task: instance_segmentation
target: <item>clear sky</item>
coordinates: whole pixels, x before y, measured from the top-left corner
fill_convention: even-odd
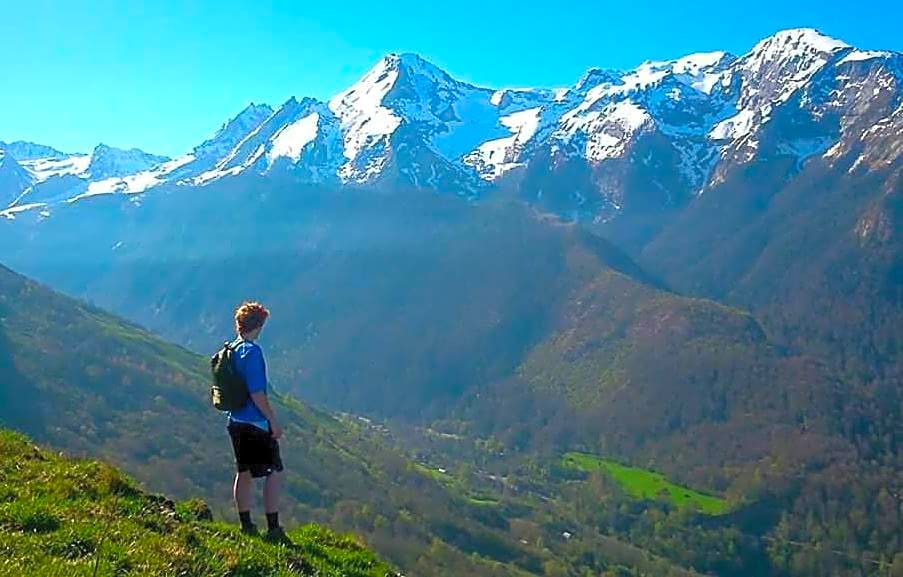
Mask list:
[[[277,105],[293,95],[327,98],[354,82],[387,52],[417,52],[457,78],[490,87],[569,86],[589,67],[633,68],[644,60],[676,57],[692,52],[724,49],[742,55],[758,40],[784,28],[809,26],[863,48],[903,50],[903,1],[775,0],[720,1],[636,0],[615,3],[601,0],[473,0],[445,1],[299,0],[292,2],[213,0],[194,1],[0,0],[0,140],[30,140],[70,151],[88,151],[98,142],[171,155],[184,154],[251,101]]]

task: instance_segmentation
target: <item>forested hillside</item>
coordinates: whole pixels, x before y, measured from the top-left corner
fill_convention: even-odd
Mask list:
[[[183,499],[204,496],[220,519],[233,520],[231,503],[232,457],[222,417],[207,402],[206,359],[162,341],[146,331],[92,307],[63,296],[0,267],[0,334],[4,340],[0,373],[0,423],[25,432],[57,448],[101,458],[124,468],[145,486]],[[338,417],[313,409],[286,396],[276,397],[286,430],[282,453],[287,464],[285,518],[288,524],[316,522],[355,533],[391,561],[410,573],[451,576],[466,572],[497,576],[542,574],[545,563],[557,563],[576,573],[581,563],[563,549],[545,545],[543,539],[522,541],[512,529],[510,518],[530,518],[534,511],[529,502],[510,507],[501,501],[483,502],[465,486],[449,486],[435,481],[430,473],[395,449],[385,430],[352,416]],[[648,575],[651,565],[624,544],[617,544],[612,554],[599,561],[599,567],[633,567]],[[537,528],[542,535],[555,535],[555,526]],[[663,559],[656,567],[674,567]]]

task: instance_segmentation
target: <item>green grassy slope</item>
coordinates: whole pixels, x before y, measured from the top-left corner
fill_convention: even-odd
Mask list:
[[[55,577],[133,575],[152,576],[193,575],[276,576],[387,577],[396,573],[354,539],[311,525],[290,532],[294,546],[273,545],[259,538],[242,536],[233,525],[213,522],[203,502],[176,503],[141,491],[135,483],[116,469],[102,462],[74,460],[34,446],[26,437],[0,429],[0,575]]]

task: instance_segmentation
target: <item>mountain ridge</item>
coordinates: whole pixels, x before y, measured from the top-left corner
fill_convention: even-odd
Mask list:
[[[90,178],[84,191],[66,193],[70,199],[113,193],[140,193],[163,185],[200,186],[244,173],[263,174],[275,171],[303,182],[332,182],[361,185],[385,183],[485,197],[506,177],[526,170],[518,186],[534,198],[536,185],[529,177],[532,167],[575,162],[586,166],[574,192],[559,201],[561,214],[606,219],[628,209],[625,197],[609,190],[625,177],[619,163],[641,163],[645,140],[658,139],[655,147],[669,152],[664,161],[670,182],[650,185],[674,189],[670,197],[655,202],[680,203],[722,181],[726,173],[751,161],[758,153],[759,132],[768,127],[773,110],[784,108],[789,98],[827,69],[844,69],[835,74],[865,74],[861,66],[882,67],[895,95],[882,116],[889,119],[901,97],[901,53],[860,50],[811,28],[783,30],[757,43],[749,52],[739,57],[723,52],[697,53],[667,61],[646,61],[628,72],[591,68],[573,87],[557,89],[491,89],[462,82],[412,52],[387,54],[353,86],[326,101],[290,99],[277,110],[253,103],[223,126],[231,135],[220,133],[185,156],[126,174],[104,174],[102,178]],[[780,149],[803,162],[814,154],[836,155],[863,135],[828,133]],[[43,210],[49,203],[36,197]]]
[[[6,158],[8,163],[14,162],[20,175],[17,179],[7,176],[0,182],[0,205],[14,212],[26,207],[45,207],[76,198],[85,193],[93,182],[116,179],[144,170],[168,161],[168,157],[150,154],[136,148],[126,150],[100,143],[88,154],[62,152],[47,146],[21,141],[9,143],[0,142],[0,158]],[[0,171],[0,179],[5,177]]]

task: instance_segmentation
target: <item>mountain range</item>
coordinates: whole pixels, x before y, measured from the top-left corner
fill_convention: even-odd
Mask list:
[[[355,214],[357,231],[335,232],[338,244],[368,243],[372,226],[394,227],[397,217],[378,207],[411,192],[411,205],[397,202],[399,214],[426,213],[417,225],[430,230],[432,195],[459,197],[484,205],[516,200],[543,214],[575,222],[626,252],[645,273],[676,292],[712,298],[753,311],[780,345],[826,358],[866,379],[880,378],[899,359],[894,328],[901,322],[899,246],[903,104],[900,53],[860,49],[806,28],[782,31],[763,40],[742,56],[716,52],[645,64],[626,72],[591,69],[573,87],[556,90],[493,90],[462,83],[414,54],[389,54],[353,86],[326,102],[291,98],[280,107],[252,104],[187,154],[174,160],[100,145],[89,155],[69,155],[42,145],[0,142],[0,196],[11,204],[1,214],[18,222],[2,231],[13,236],[1,256],[18,269],[65,290],[113,306],[110,290],[87,292],[79,274],[50,276],[71,249],[70,262],[91,262],[110,272],[109,259],[135,262],[139,253],[154,251],[153,259],[166,260],[158,239],[184,237],[182,249],[200,259],[242,252],[233,242],[215,247],[199,232],[217,225],[201,216],[211,210],[213,189],[266,198],[271,190],[313,190],[299,204],[331,205],[322,227],[348,217],[334,212],[344,201],[332,198],[339,190],[372,207]],[[270,212],[287,200],[268,199],[255,211],[285,229],[272,237],[274,248],[283,247],[305,216]],[[116,311],[155,327],[147,314],[115,307]],[[72,230],[88,226],[78,245],[71,244]],[[325,237],[312,232],[307,249]],[[862,340],[858,326],[872,327]]]
[[[381,459],[340,489],[358,507],[386,477],[412,488],[396,450],[418,462],[446,463],[456,474],[431,469],[430,501],[447,505],[452,522],[397,492],[378,509],[411,510],[429,531],[406,524],[405,514],[341,518],[375,540],[388,523],[421,544],[434,537],[442,542],[419,567],[434,571],[448,555],[478,552],[503,574],[580,575],[609,569],[608,560],[592,553],[606,538],[626,541],[665,560],[649,574],[681,574],[682,568],[711,574],[857,577],[880,565],[889,567],[899,549],[899,509],[888,505],[899,492],[899,425],[903,411],[901,332],[903,321],[903,106],[900,53],[859,49],[808,28],[778,32],[739,56],[717,52],[643,64],[631,71],[589,70],[572,88],[493,90],[462,83],[414,54],[387,55],[355,85],[326,102],[294,97],[278,107],[253,103],[187,155],[172,160],[100,146],[90,155],[70,155],[29,143],[0,144],[1,261],[43,283],[120,315],[191,350],[209,353],[232,332],[229,310],[244,298],[261,299],[274,311],[264,338],[274,384],[308,402],[389,423],[398,436],[371,443],[339,426],[341,455],[358,454],[357,441]],[[573,451],[649,471],[725,500],[731,513],[712,519],[652,498],[638,503],[604,475],[581,476],[560,463]],[[309,455],[314,488],[298,481],[298,499],[320,499],[337,464],[323,452]],[[376,549],[391,559],[418,559],[389,539]],[[505,505],[473,512],[488,492]],[[46,293],[11,282],[18,299]],[[303,505],[302,512],[329,515],[333,508]],[[127,437],[132,454],[143,455],[141,440]],[[10,317],[9,339],[26,317]],[[83,449],[103,448],[102,434]],[[317,430],[305,417],[299,430]]]
[[[793,29],[766,38],[741,57],[722,52],[693,54],[669,61],[648,61],[629,71],[590,69],[575,85],[558,89],[489,89],[462,82],[415,54],[390,54],[378,62],[359,82],[325,102],[293,97],[277,107],[251,104],[188,154],[172,160],[135,150],[123,151],[101,145],[90,154],[65,154],[49,147],[19,142],[0,145],[8,157],[0,170],[0,198],[13,207],[7,215],[28,208],[45,211],[53,204],[100,194],[139,193],[161,185],[199,186],[243,174],[279,174],[307,183],[376,184],[432,189],[474,197],[489,195],[496,188],[514,187],[538,203],[570,216],[605,219],[645,203],[664,206],[686,202],[730,178],[731,173],[759,158],[791,158],[797,168],[813,157],[865,171],[890,165],[900,149],[886,144],[899,133],[903,54],[858,49],[809,29]],[[547,178],[571,180],[567,191],[548,191]],[[642,195],[628,188],[639,177],[646,189]]]

